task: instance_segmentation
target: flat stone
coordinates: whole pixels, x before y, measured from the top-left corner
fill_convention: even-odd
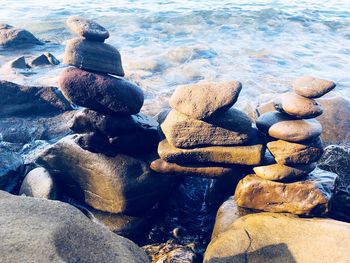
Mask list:
[[[86,19],[82,17],[76,16],[70,16],[66,21],[66,23],[70,30],[71,30],[76,34],[79,36],[84,37],[87,39],[92,40],[98,41],[102,42],[109,37],[109,32],[103,27],[96,22],[92,20]]]
[[[284,262],[288,263],[333,262],[347,262],[349,258],[350,234],[350,225],[346,223],[330,219],[310,218],[307,219],[287,214],[265,213],[245,215],[232,223],[227,230],[211,241],[205,253],[204,259],[204,263],[239,263],[243,262],[250,263],[264,262],[275,263]]]
[[[210,177],[214,178],[221,177],[227,175],[234,175],[235,171],[236,171],[235,167],[214,166],[196,165],[195,164],[189,165],[181,165],[174,163],[170,163],[165,161],[161,159],[157,159],[151,163],[150,168],[155,171],[159,173],[166,174],[171,174],[181,176],[197,176]]]
[[[89,41],[83,38],[75,38],[67,41],[64,56],[64,63],[83,69],[93,71],[104,73],[107,73],[119,76],[124,76],[124,71],[122,65],[121,56],[118,50],[112,46],[101,42]]]
[[[307,120],[294,119],[294,118],[279,112],[269,112],[262,115],[257,119],[256,124],[259,130],[264,133],[274,138],[288,141],[293,142],[298,142],[303,141],[310,140],[317,137],[321,134],[322,130],[321,124],[317,121],[313,119]]]
[[[60,62],[55,56],[48,52],[46,52],[42,54],[36,57],[35,57],[29,61],[28,65],[31,67],[45,66],[50,65],[56,65],[60,64]]]
[[[294,93],[286,93],[281,95],[279,99],[275,101],[275,108],[279,111],[284,112],[292,116],[299,118],[307,119],[312,118],[319,116],[323,113],[323,108],[319,103],[312,99],[307,98]]]
[[[298,179],[303,177],[314,170],[316,168],[316,164],[314,163],[310,163],[312,164],[295,165],[291,166],[291,165],[276,164],[272,164],[263,166],[258,166],[253,168],[253,169],[257,176],[258,176],[263,179],[274,181],[286,181],[291,180]]]
[[[125,213],[129,215],[136,215],[144,213],[154,206],[158,201],[170,192],[176,177],[159,175],[149,169],[149,160],[145,157],[137,159],[127,155],[119,154],[114,157],[110,157],[103,154],[92,153],[81,148],[76,142],[81,135],[71,135],[62,139],[48,149],[38,158],[37,163],[43,166],[50,172],[57,182],[61,191],[80,202],[84,203],[98,210],[114,213]]]
[[[234,105],[237,100],[242,87],[241,83],[237,81],[228,81],[230,82],[214,83],[200,83],[182,86],[177,88],[171,97],[169,102],[171,107],[184,114],[196,119],[205,119],[218,112],[227,110]]]
[[[310,76],[304,76],[297,79],[293,82],[293,88],[295,92],[296,93],[304,97],[311,98],[318,98],[324,95],[330,91],[335,88],[336,84],[334,82],[327,80],[317,78]]]
[[[144,99],[143,91],[137,86],[125,80],[107,75],[99,74],[86,71],[75,68],[68,68],[61,73],[59,79],[59,85],[64,95],[68,100],[77,105],[101,112],[103,114],[119,114],[124,115],[137,114],[143,105]]]
[[[238,185],[235,192],[235,200],[239,206],[254,209],[272,212],[284,212],[301,215],[318,215],[328,213],[328,204],[336,175],[333,173],[315,169],[316,170],[304,180],[290,183],[284,183],[271,181],[263,179],[255,175],[249,175],[242,179]]]
[[[128,135],[132,133],[137,133],[152,130],[152,131],[157,130],[158,123],[150,117],[141,113],[134,115],[104,115],[98,112],[89,109],[85,109],[76,114],[71,129],[76,133],[98,132],[105,135],[109,137],[113,137],[121,135]]]
[[[317,138],[312,140],[301,143],[297,143],[289,142],[282,140],[272,141],[267,143],[267,147],[271,153],[274,157],[277,163],[289,165],[298,164],[306,164],[318,161],[321,156],[323,152],[322,143],[318,136]]]
[[[190,118],[187,116],[175,110],[170,111],[165,120],[161,125],[161,128],[169,143],[179,148],[190,148],[214,145],[238,145],[246,143],[250,139],[252,130],[252,122],[248,116],[239,110],[232,108],[226,112],[219,114],[204,121]]]
[[[182,164],[199,163],[212,163],[227,164],[250,165],[259,165],[262,161],[265,149],[263,145],[261,144],[242,146],[213,146],[200,148],[188,149],[182,149],[174,147],[165,140],[164,140],[159,143],[158,149],[158,153],[160,157],[164,160],[169,162]]]
[[[29,172],[25,177],[22,183],[21,187],[19,191],[19,195],[23,195],[31,197],[50,199],[56,199],[57,195],[57,188],[56,184],[54,180],[50,174],[45,168],[41,167],[37,167]]]
[[[10,25],[4,24],[0,24],[0,46],[7,48],[11,47],[12,48],[17,48],[26,46],[31,45],[42,45],[43,43],[39,40],[31,33],[28,30],[16,28]]]
[[[109,263],[117,263],[121,262],[130,263],[141,263],[150,262],[144,251],[131,241],[125,238],[118,236],[102,226],[92,222],[82,213],[77,209],[70,205],[60,202],[43,199],[18,196],[14,196],[4,192],[0,191],[0,231],[2,240],[0,245],[1,261],[6,262],[51,262],[55,263],[72,262]]]

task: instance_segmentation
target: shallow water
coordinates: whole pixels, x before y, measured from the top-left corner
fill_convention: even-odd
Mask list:
[[[112,33],[107,42],[118,47],[121,52],[127,77],[138,83],[144,88],[147,97],[145,108],[155,114],[166,102],[176,85],[204,80],[216,81],[234,79],[242,81],[244,89],[239,100],[240,106],[247,101],[256,100],[259,96],[289,90],[292,79],[302,74],[310,74],[336,81],[338,85],[337,92],[349,98],[350,75],[348,70],[350,63],[350,1],[315,1],[274,1],[270,0],[217,1],[213,0],[199,1],[172,0],[152,1],[145,0],[97,1],[93,0],[57,1],[29,0],[24,1],[0,0],[0,23],[7,23],[30,30],[41,39],[51,41],[44,46],[19,52],[0,50],[0,65],[17,56],[24,54],[28,55],[49,51],[61,59],[65,41],[73,36],[65,27],[64,20],[70,15],[80,15],[95,19],[107,28]],[[0,70],[1,78],[22,83],[54,85],[62,66],[54,68],[37,69],[24,75]]]

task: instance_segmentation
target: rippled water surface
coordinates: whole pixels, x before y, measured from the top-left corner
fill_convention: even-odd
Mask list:
[[[28,29],[40,38],[49,41],[45,46],[18,52],[0,50],[0,65],[20,54],[28,55],[49,51],[61,59],[65,41],[73,36],[65,27],[64,20],[70,15],[79,15],[95,19],[107,28],[112,33],[107,42],[119,48],[121,52],[127,77],[140,84],[146,92],[147,98],[145,107],[154,112],[163,106],[176,85],[204,80],[215,81],[234,79],[241,80],[244,88],[239,103],[249,100],[256,100],[257,96],[286,91],[290,86],[291,80],[299,75],[310,74],[336,81],[338,85],[337,92],[350,98],[350,1],[279,1],[257,0],[229,1],[194,1],[176,0],[172,1],[124,0],[115,1],[111,0],[98,1],[88,0],[59,0],[55,1],[31,0],[24,1],[0,0],[0,22]],[[1,78],[23,83],[54,85],[62,66],[55,69],[34,70],[25,75],[2,71]]]

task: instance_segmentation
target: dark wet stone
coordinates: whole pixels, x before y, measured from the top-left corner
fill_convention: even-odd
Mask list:
[[[46,52],[30,60],[28,64],[30,67],[34,67],[52,65],[56,65],[60,64],[60,61],[53,55],[50,53]]]
[[[42,45],[43,43],[39,40],[31,33],[28,30],[16,28],[10,25],[4,24],[0,24],[0,46],[7,48],[9,47],[13,48],[17,48],[26,46],[31,45]]]
[[[23,175],[23,161],[20,155],[17,154],[9,151],[5,148],[4,147],[0,147],[0,190],[11,191],[19,184]]]

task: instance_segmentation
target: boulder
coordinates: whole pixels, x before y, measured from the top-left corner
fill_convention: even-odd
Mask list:
[[[43,66],[52,65],[56,65],[60,64],[60,62],[55,56],[48,52],[46,52],[42,54],[36,57],[35,57],[29,61],[28,66],[33,67]]]
[[[312,140],[301,143],[297,143],[289,142],[281,140],[273,141],[267,143],[267,147],[271,153],[274,157],[277,163],[288,165],[299,164],[306,164],[318,161],[321,156],[322,156],[323,152],[322,144],[321,139],[317,138]]]
[[[221,166],[199,165],[194,164],[190,165],[181,165],[174,163],[170,163],[165,161],[161,159],[157,159],[151,163],[150,168],[155,171],[159,173],[166,174],[172,174],[180,176],[199,176],[210,177],[215,178],[227,175],[233,175],[236,170],[234,166]]]
[[[59,184],[64,186],[63,191],[77,200],[99,210],[114,213],[125,213],[131,215],[142,214],[153,206],[170,191],[175,180],[175,177],[169,176],[163,176],[153,172],[149,168],[149,162],[147,159],[141,160],[127,155],[119,154],[114,157],[110,157],[103,154],[97,154],[83,149],[75,142],[79,139],[80,135],[72,135],[64,138],[59,141],[41,155],[37,162],[49,170]]]
[[[94,21],[77,16],[71,16],[67,19],[66,23],[69,29],[79,36],[84,37],[90,40],[102,42],[109,37],[109,32],[103,27]]]
[[[25,56],[20,56],[22,57],[19,57],[6,63],[4,66],[4,67],[12,69],[27,69],[28,67],[26,63],[26,61]]]
[[[23,195],[31,197],[43,198],[48,199],[57,199],[57,188],[56,184],[54,180],[50,174],[45,168],[41,167],[37,167],[29,172],[25,177],[22,183],[19,191],[19,195]]]
[[[314,215],[325,214],[328,210],[328,204],[336,175],[333,173],[320,170],[316,171],[302,181],[287,183],[276,182],[263,179],[255,175],[249,175],[240,181],[235,192],[235,199],[238,205],[243,207],[272,212],[286,212],[301,215]]]
[[[236,109],[231,109],[223,113],[219,114],[204,121],[190,118],[187,116],[175,110],[170,111],[163,123],[161,124],[161,128],[169,143],[179,148],[190,148],[214,145],[238,145],[246,143],[250,138],[252,131],[252,122],[246,114]]]
[[[262,115],[257,119],[256,124],[259,130],[264,133],[274,138],[288,141],[293,142],[297,142],[309,140],[313,139],[319,136],[322,132],[322,127],[320,123],[314,119],[306,120],[295,119],[293,118],[278,112],[269,112]]]
[[[275,108],[279,111],[284,112],[292,116],[299,118],[307,119],[317,117],[323,113],[323,109],[321,105],[313,99],[309,99],[294,93],[283,93],[275,102]]]
[[[298,179],[306,175],[311,172],[316,168],[316,164],[315,163],[311,163],[309,164],[293,165],[273,164],[262,166],[258,166],[253,168],[253,169],[257,176],[258,176],[263,179],[274,181],[286,181],[296,179]]]
[[[101,112],[103,114],[117,114],[124,115],[137,114],[143,105],[144,99],[143,91],[137,86],[123,79],[117,78],[107,75],[99,74],[86,71],[75,68],[68,68],[61,73],[59,79],[59,85],[64,95],[68,100],[77,105]]]
[[[33,34],[28,31],[24,29],[19,29],[7,24],[0,24],[0,46],[7,48],[9,47],[13,48],[26,46],[31,45],[42,45],[43,43],[36,38]]]
[[[176,110],[192,118],[199,119],[205,119],[218,112],[228,110],[237,100],[242,87],[241,83],[237,81],[228,81],[230,82],[212,83],[200,83],[181,86],[177,88],[171,97],[169,102],[171,107]]]
[[[64,63],[83,69],[93,71],[104,73],[107,73],[123,77],[124,75],[124,71],[122,65],[121,56],[118,50],[112,46],[101,42],[89,41],[83,38],[75,38],[67,41],[64,56]]]
[[[232,223],[227,230],[211,241],[205,253],[204,263],[213,263],[269,262],[273,263],[286,262],[291,263],[296,262],[300,263],[321,262],[347,262],[349,258],[350,234],[350,228],[349,224],[329,219],[323,219],[315,218],[311,219],[299,218],[296,216],[286,214],[264,213],[245,215]]]
[[[22,197],[14,196],[1,192],[0,197],[0,231],[2,239],[0,246],[1,260],[5,262],[63,262],[113,262],[140,263],[149,262],[145,253],[135,244],[129,240],[119,236],[113,233],[101,226],[92,222],[87,218],[77,209],[72,206],[61,202],[35,198]]]
[[[0,118],[18,116],[22,117],[27,116],[48,115],[57,114],[65,111],[72,110],[70,103],[64,98],[57,88],[53,87],[40,87],[24,86],[5,81],[0,81],[0,95],[1,99],[0,110]]]
[[[324,95],[336,87],[335,83],[331,81],[317,78],[310,76],[304,76],[297,79],[293,82],[293,86],[294,92],[301,96],[308,98],[318,98]]]
[[[0,190],[11,191],[18,185],[21,179],[23,167],[23,161],[20,155],[17,154],[9,151],[5,148],[4,147],[0,147]]]
[[[158,153],[160,157],[164,160],[168,162],[173,162],[181,164],[202,163],[230,164],[247,165],[259,165],[262,161],[265,150],[264,145],[260,144],[251,145],[243,146],[212,146],[200,148],[187,149],[183,149],[177,148],[168,143],[167,140],[162,140],[159,144],[158,149]]]
[[[104,115],[98,112],[89,109],[85,109],[82,111],[78,112],[75,116],[73,124],[71,128],[76,133],[98,132],[105,135],[109,137],[115,137],[121,135],[127,135],[133,133],[145,132],[157,130],[158,123],[150,117],[141,113],[134,115]]]

